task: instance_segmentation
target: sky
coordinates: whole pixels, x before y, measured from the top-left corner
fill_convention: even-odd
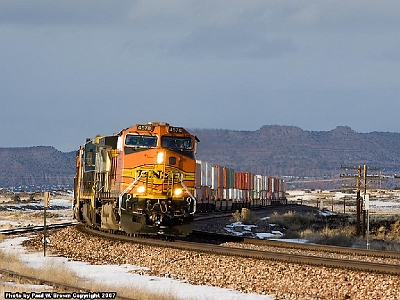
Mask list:
[[[208,128],[254,131],[265,125],[279,125],[296,126],[309,131],[328,131],[340,126],[349,126],[357,132],[400,132],[399,118],[400,104],[400,4],[398,0],[378,1],[364,0],[344,1],[296,0],[164,1],[141,0],[121,1],[41,1],[1,0],[0,5],[0,127],[0,147],[53,146],[63,152],[77,150],[86,138],[98,135],[110,135],[135,124],[144,124],[151,121],[163,121],[175,126],[195,129]]]

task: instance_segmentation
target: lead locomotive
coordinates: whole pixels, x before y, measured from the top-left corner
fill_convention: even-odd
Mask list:
[[[123,231],[129,234],[144,234],[170,236],[186,236],[192,231],[196,204],[194,196],[196,162],[195,155],[198,139],[181,127],[174,127],[162,122],[152,122],[142,125],[135,125],[111,136],[98,136],[93,139],[87,139],[86,144],[77,151],[76,160],[76,173],[74,181],[74,200],[73,207],[75,219],[92,227],[112,231]]]

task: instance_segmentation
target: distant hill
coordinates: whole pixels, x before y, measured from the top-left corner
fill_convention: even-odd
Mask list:
[[[400,133],[379,132],[363,133],[357,133],[349,127],[340,126],[330,131],[305,131],[297,127],[268,125],[254,131],[237,131],[217,129],[191,129],[190,132],[198,136],[200,140],[197,158],[218,165],[231,167],[238,171],[249,171],[259,174],[277,176],[288,176],[288,188],[300,187],[317,188],[340,188],[341,183],[338,177],[341,172],[340,165],[354,166],[363,165],[380,168],[384,174],[400,174]],[[59,151],[52,147],[39,146],[23,148],[0,148],[0,187],[35,186],[51,185],[56,186],[72,186],[75,168],[75,151],[64,153]],[[297,177],[296,183],[292,183],[291,177]],[[305,184],[301,184],[300,178],[304,178]]]
[[[57,150],[53,147],[47,146],[39,146],[37,147],[9,148],[0,148],[0,187],[4,188],[25,186],[33,189],[36,187],[72,187],[75,170],[75,151],[64,153]]]
[[[358,133],[346,126],[339,126],[330,131],[305,131],[297,127],[268,125],[254,131],[241,131],[200,129],[191,130],[200,140],[197,159],[209,161],[213,163],[231,167],[238,171],[249,171],[259,174],[278,176],[309,177],[319,179],[337,179],[336,181],[306,180],[307,185],[299,185],[299,180],[291,187],[327,188],[341,188],[341,182],[339,176],[342,171],[340,165],[356,166],[365,164],[370,167],[376,167],[388,174],[400,174],[400,133],[379,132],[365,133]]]

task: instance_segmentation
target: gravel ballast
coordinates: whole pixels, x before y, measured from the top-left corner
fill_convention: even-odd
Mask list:
[[[48,250],[55,254],[61,255],[72,259],[101,265],[110,264],[116,265],[131,264],[147,268],[136,272],[140,273],[163,277],[168,277],[198,285],[207,285],[238,290],[242,292],[274,295],[279,299],[400,299],[400,278],[396,276],[314,266],[284,263],[271,261],[218,255],[136,244],[127,242],[115,241],[87,235],[73,228],[67,228],[49,233],[50,243]],[[34,247],[38,250],[42,249],[41,237],[39,236],[25,242],[26,246]]]

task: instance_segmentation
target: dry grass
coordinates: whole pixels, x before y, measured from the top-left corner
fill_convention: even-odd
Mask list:
[[[281,215],[275,213],[270,217],[269,222],[279,225],[284,231],[285,238],[302,238],[307,240],[312,243],[337,246],[366,248],[366,237],[357,237],[354,223],[332,219],[332,220],[323,219],[319,218],[313,214],[301,214],[294,212],[289,212]],[[394,217],[390,219],[371,220],[370,240],[370,249],[390,251],[400,251],[400,221],[399,217]]]
[[[306,239],[312,243],[330,245],[349,247],[355,242],[354,233],[354,228],[350,226],[346,226],[341,228],[329,228],[327,225],[320,229],[316,225],[319,220],[313,213],[307,214],[301,214],[294,212],[289,212],[282,215],[275,213],[271,216],[269,222],[277,224],[286,229],[285,232],[285,238],[301,238]]]
[[[240,213],[237,209],[232,215],[233,219],[235,222],[250,223],[254,220],[254,216],[253,212],[249,209],[245,208],[242,208]]]
[[[136,299],[151,300],[149,299],[169,300],[176,300],[177,298],[172,295],[172,291],[169,293],[148,292],[147,290],[139,289],[134,289],[130,286],[114,286],[96,283],[80,277],[73,271],[61,263],[51,263],[48,265],[38,268],[28,267],[25,263],[21,262],[16,254],[11,254],[0,251],[0,268],[12,271],[24,275],[33,277],[39,279],[47,280],[70,285],[89,289],[93,291],[108,291],[117,292],[118,295]],[[46,291],[65,292],[64,290],[54,289],[50,287],[40,286],[35,286],[29,283],[24,282],[20,283],[15,281],[17,279],[6,276],[0,277],[0,290],[10,292],[26,292],[35,291],[37,287],[39,291]],[[0,235],[0,243],[5,237]]]
[[[77,277],[76,273],[67,268],[62,264],[51,263],[38,269],[38,268],[29,267],[23,262],[21,262],[16,254],[11,254],[0,251],[0,268],[8,270],[13,271],[22,275],[29,276],[34,278],[47,280],[76,286],[82,284],[82,278]]]
[[[348,227],[333,229],[326,227],[320,231],[315,231],[308,229],[300,233],[301,237],[313,243],[324,245],[329,245],[345,247],[350,247],[354,244],[355,240],[354,233],[354,228]]]
[[[0,220],[10,222],[0,226],[1,229],[9,229],[16,226],[9,225],[13,222],[18,222],[22,225],[19,226],[26,226],[30,224],[38,225],[42,225],[44,217],[43,211],[0,211]],[[69,220],[72,221],[72,210],[60,210],[56,211],[46,211],[46,220],[48,224],[52,223],[56,223],[65,222]]]
[[[294,212],[291,211],[281,215],[277,213],[275,213],[270,217],[269,221],[270,223],[274,223],[283,226],[285,226],[293,230],[297,230],[299,231],[306,228],[309,228],[311,224],[312,224],[316,221],[316,217],[312,214],[301,214]]]

